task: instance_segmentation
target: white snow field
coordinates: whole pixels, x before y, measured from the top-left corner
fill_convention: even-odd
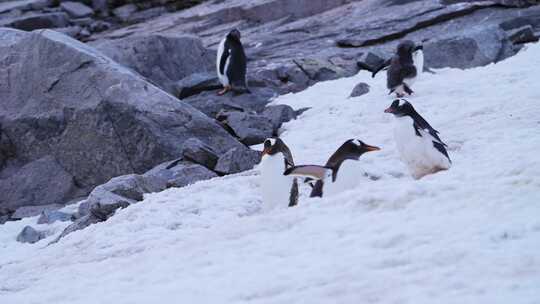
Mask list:
[[[373,79],[367,71],[350,78],[320,83],[303,92],[280,97],[274,102],[289,104],[296,108],[308,106],[312,108],[295,121],[285,124],[282,136],[293,152],[297,164],[322,163],[346,139],[357,138],[383,149],[365,155],[359,160],[358,188],[332,197],[309,200],[307,186],[303,185],[299,207],[269,211],[262,210],[257,170],[198,183],[184,188],[148,195],[144,201],[120,211],[108,221],[71,234],[56,244],[47,246],[66,224],[56,224],[50,237],[32,245],[16,243],[15,236],[27,223],[44,230],[32,218],[0,225],[0,303],[283,303],[443,303],[540,304],[540,47],[533,44],[516,56],[497,64],[465,71],[449,69],[437,70],[435,74],[424,73],[414,86],[416,95],[409,99],[420,113],[441,133],[441,137],[448,145],[453,168],[415,181],[400,161],[394,146],[392,116],[382,112],[393,100],[387,95],[384,72]],[[357,98],[347,98],[355,84],[361,81],[371,84],[371,93]],[[363,178],[362,168],[378,177],[375,181]]]

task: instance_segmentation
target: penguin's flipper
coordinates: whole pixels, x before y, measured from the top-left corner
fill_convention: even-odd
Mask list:
[[[287,206],[291,207],[296,206],[298,203],[299,190],[298,189],[298,182],[296,178],[293,181],[291,188],[289,201],[289,205]]]
[[[230,55],[228,47],[226,46],[225,47],[221,56],[219,66],[219,71],[221,75],[225,75],[225,67]],[[224,44],[228,45],[227,44],[227,43]]]
[[[404,83],[403,85],[404,89],[404,90],[408,95],[412,95],[414,92],[408,85]]]
[[[317,180],[323,180],[328,173],[331,173],[331,169],[326,167],[315,165],[303,165],[291,167],[285,170],[284,175],[288,176],[288,175],[305,178],[309,178]]]
[[[377,69],[372,70],[372,78],[375,78],[376,74],[380,71],[388,67],[391,63],[391,59],[384,61]]]

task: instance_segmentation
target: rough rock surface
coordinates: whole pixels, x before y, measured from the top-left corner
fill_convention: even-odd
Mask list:
[[[219,115],[218,120],[222,123],[243,143],[249,146],[261,143],[267,138],[273,136],[274,124],[267,116],[255,114],[251,114],[244,112],[226,112]]]
[[[252,150],[242,150],[235,148],[229,151],[222,156],[220,158],[216,166],[215,171],[220,174],[224,175],[237,173],[251,169],[258,163],[260,162],[261,154],[260,152]]]
[[[22,231],[21,231],[17,237],[17,241],[23,243],[28,243],[33,244],[46,237],[45,233],[36,230],[30,226],[25,226]]]
[[[5,162],[4,168],[0,173],[0,187],[8,196],[2,196],[0,206],[15,209],[20,206],[59,203],[87,193],[95,186],[104,183],[112,177],[130,173],[143,173],[158,164],[177,157],[183,143],[190,138],[197,138],[220,154],[234,148],[247,149],[231,136],[216,122],[185,103],[164,92],[92,48],[68,37],[49,30],[29,33],[10,29],[0,29],[0,122],[2,138],[7,138],[0,150],[16,151]]]

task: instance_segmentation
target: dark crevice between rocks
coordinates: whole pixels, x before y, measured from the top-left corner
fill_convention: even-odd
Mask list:
[[[62,79],[67,75],[77,72],[77,71],[85,68],[91,66],[91,64],[94,62],[91,60],[87,61],[84,61],[78,66],[74,69],[70,71],[63,73],[47,88],[45,92],[47,93],[51,92]]]
[[[352,48],[369,46],[379,44],[381,44],[402,38],[407,35],[413,32],[439,24],[453,19],[463,17],[483,9],[492,8],[500,8],[509,9],[510,7],[497,3],[488,3],[486,4],[474,4],[462,10],[454,11],[444,14],[439,15],[429,20],[421,21],[409,28],[402,31],[393,33],[375,38],[363,40],[356,40],[349,38],[341,39],[336,42],[338,47],[347,48]]]

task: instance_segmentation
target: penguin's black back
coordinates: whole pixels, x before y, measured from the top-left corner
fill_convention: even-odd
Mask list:
[[[228,78],[230,83],[233,88],[246,88],[246,78],[247,60],[243,46],[240,41],[229,37],[228,36],[225,42],[224,48],[228,53],[230,50],[229,57],[230,55],[229,63],[227,71],[224,71]],[[221,63],[220,68],[221,70]]]
[[[412,54],[410,60],[408,60],[408,57],[400,58],[397,54],[392,58],[390,66],[387,72],[387,85],[388,89],[393,89],[402,84],[404,79],[409,78],[415,77],[417,74],[416,68],[412,59]]]

